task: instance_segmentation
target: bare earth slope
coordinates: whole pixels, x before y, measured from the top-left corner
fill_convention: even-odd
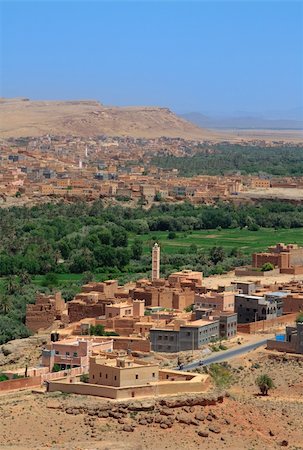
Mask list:
[[[210,133],[196,126],[177,116],[168,109],[155,107],[112,107],[104,106],[95,101],[31,101],[27,99],[0,99],[0,137],[40,136],[45,134],[91,136],[104,134],[115,136],[126,136],[151,138],[164,136],[171,137],[195,138],[200,139],[207,138]]]

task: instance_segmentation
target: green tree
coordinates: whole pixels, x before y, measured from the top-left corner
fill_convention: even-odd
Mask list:
[[[92,272],[88,271],[87,271],[83,273],[82,278],[82,282],[83,284],[87,284],[93,281],[94,277],[94,274]]]
[[[56,363],[53,365],[52,372],[59,372],[61,369],[60,365]]]
[[[262,374],[256,379],[256,383],[259,388],[262,395],[268,395],[268,391],[273,388],[275,387],[274,384],[273,380],[266,374]]]
[[[0,373],[0,382],[9,380],[9,378],[6,374]]]
[[[223,261],[225,257],[225,252],[222,246],[215,246],[211,248],[209,252],[210,258],[213,263],[216,264]]]
[[[271,263],[269,262],[267,262],[263,264],[261,268],[261,271],[264,272],[270,271],[274,269],[274,265]]]
[[[6,315],[10,310],[12,306],[12,302],[11,297],[7,296],[9,295],[2,294],[1,296],[0,294],[0,310],[2,314]]]
[[[44,276],[43,285],[47,287],[51,288],[57,285],[58,283],[58,275],[54,273],[50,272]]]
[[[140,239],[136,238],[135,238],[131,246],[131,250],[132,258],[139,261],[143,253],[143,243]]]
[[[31,277],[29,273],[25,270],[23,270],[19,272],[19,276],[20,284],[22,285],[26,285],[31,283]]]
[[[91,325],[90,328],[90,335],[100,336],[104,336],[105,332],[105,329],[103,325],[98,324],[98,325],[95,326]]]
[[[177,234],[173,231],[169,231],[168,236],[167,234],[167,238],[171,240],[176,238],[177,236]]]
[[[7,277],[7,278],[5,281],[5,287],[7,294],[11,295],[15,294],[19,291],[20,287],[20,286],[16,277],[17,276],[11,275]]]

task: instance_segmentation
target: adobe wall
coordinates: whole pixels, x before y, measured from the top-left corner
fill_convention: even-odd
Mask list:
[[[159,293],[157,305],[151,305],[154,306],[160,306],[164,308],[172,308],[173,302],[173,291],[171,290],[165,290],[161,291],[160,289]]]
[[[283,298],[283,312],[286,313],[297,313],[301,311],[303,311],[303,294],[300,296],[295,296],[291,294]]]
[[[300,275],[303,274],[303,266],[296,266],[289,268],[285,269],[281,269],[280,272],[284,274]]]
[[[269,350],[274,350],[284,352],[295,353],[295,351],[294,344],[290,342],[277,341],[273,340],[269,340],[268,339],[266,348]]]
[[[54,302],[49,302],[45,301],[37,304],[28,304],[26,308],[26,325],[32,332],[36,332],[40,329],[46,329],[50,327],[53,323],[56,317],[55,305]],[[36,302],[40,301],[37,297]]]
[[[199,376],[197,381],[171,381],[156,383],[150,385],[120,388],[81,383],[59,381],[50,382],[48,386],[48,392],[52,392],[59,391],[67,393],[72,393],[84,395],[90,395],[102,397],[106,397],[112,399],[125,399],[141,397],[154,397],[160,395],[167,395],[206,392],[209,389],[210,385],[209,377],[205,377],[201,380]]]
[[[292,249],[290,253],[290,265],[293,266],[302,266],[303,264],[303,248],[300,248],[296,249]]]
[[[262,277],[275,276],[279,275],[280,271],[278,268],[268,271],[264,272],[243,267],[240,267],[235,269],[235,275],[238,276],[251,276],[260,278]]]
[[[132,334],[134,330],[134,325],[136,321],[136,319],[130,318],[122,318],[114,317],[116,318],[104,319],[96,319],[96,325],[100,324],[104,326],[105,328],[114,330],[115,331],[121,336],[128,336]]]
[[[151,344],[149,340],[132,340],[131,338],[127,339],[115,339],[115,337],[113,337],[113,349],[116,350],[123,350],[127,351],[129,348],[131,351],[146,352],[150,352],[151,350]]]
[[[275,266],[279,266],[279,262],[280,258],[279,259],[279,254],[265,253],[253,253],[252,258],[252,266],[255,268],[260,268],[266,263],[270,263],[274,265]]]
[[[75,368],[69,369],[56,372],[51,372],[44,374],[41,375],[41,383],[45,381],[50,381],[54,380],[59,379],[66,376],[66,375],[73,376],[77,376],[82,374],[83,373],[87,372],[87,369],[82,367],[77,367]]]
[[[36,376],[34,377],[30,377],[18,379],[16,379],[0,382],[0,392],[4,392],[7,391],[25,389],[35,387],[37,387],[41,385],[41,376]]]
[[[88,318],[93,318],[104,315],[105,311],[105,305],[104,303],[100,303],[92,305],[88,305],[78,302],[74,302],[72,301],[68,303],[68,315],[69,313],[70,322],[77,322],[83,319]]]
[[[295,320],[296,320],[297,314],[286,314],[286,315],[272,319],[258,321],[245,324],[237,324],[237,332],[248,333],[255,333],[262,332],[279,328],[288,325],[294,324]]]

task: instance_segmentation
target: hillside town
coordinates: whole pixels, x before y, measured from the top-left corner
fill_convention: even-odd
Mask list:
[[[71,201],[80,199],[85,200],[93,200],[101,198],[111,203],[116,201],[135,206],[140,205],[149,207],[156,201],[177,202],[186,200],[194,204],[211,203],[219,199],[232,201],[236,203],[244,199],[273,198],[285,198],[300,199],[300,190],[303,186],[302,176],[290,177],[277,177],[265,175],[244,175],[240,173],[231,175],[201,175],[186,177],[180,176],[178,169],[167,169],[154,165],[153,160],[157,155],[162,156],[172,155],[179,157],[189,156],[201,151],[211,155],[215,150],[214,143],[206,141],[191,141],[179,138],[162,138],[150,139],[101,136],[88,139],[70,136],[57,136],[47,135],[42,137],[28,138],[9,138],[0,145],[0,193],[2,206],[9,206],[13,204],[30,204],[60,200]],[[256,140],[252,145],[272,146],[274,144]],[[287,143],[282,141],[275,143],[287,147]]]
[[[207,373],[195,374],[187,370],[208,365],[208,356],[213,350],[225,353],[250,337],[268,334],[267,350],[295,354],[303,354],[302,340],[303,280],[288,279],[284,282],[262,282],[262,274],[267,273],[267,280],[279,273],[303,275],[303,248],[293,244],[286,245],[281,243],[269,248],[267,252],[252,254],[252,266],[246,267],[250,279],[244,278],[243,267],[230,284],[209,288],[205,284],[202,273],[189,270],[171,273],[167,279],[161,278],[160,247],[156,242],[152,250],[152,279],[141,279],[121,287],[115,279],[102,282],[91,282],[82,286],[82,291],[66,304],[59,291],[49,295],[39,294],[33,303],[27,305],[26,325],[34,335],[48,335],[47,343],[41,347],[41,355],[35,367],[21,367],[1,372],[5,379],[0,384],[0,392],[43,386],[47,392],[57,391],[116,399],[157,396],[162,394],[201,393],[209,390],[210,382]],[[171,367],[165,367],[166,354],[175,361]],[[265,272],[260,271],[263,266],[270,263],[271,267]]]

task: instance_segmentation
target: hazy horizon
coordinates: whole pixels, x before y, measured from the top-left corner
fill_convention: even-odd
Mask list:
[[[168,107],[178,113],[197,112],[208,115],[220,115],[251,114],[269,117],[270,113],[278,115],[297,110],[302,119],[303,101],[303,33],[302,29],[303,7],[302,2],[140,2],[42,2],[1,2],[2,23],[1,42],[1,57],[2,75],[0,85],[2,97],[27,97],[33,100],[57,100],[88,99],[97,100],[107,105],[128,106],[136,105]]]

